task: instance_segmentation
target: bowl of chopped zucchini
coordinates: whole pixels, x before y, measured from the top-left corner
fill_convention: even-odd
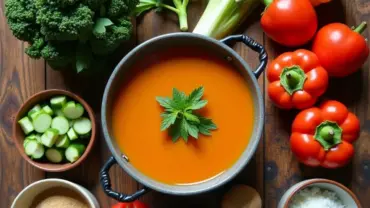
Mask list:
[[[93,112],[90,106],[80,97],[70,92],[62,90],[53,89],[43,91],[36,94],[29,98],[20,108],[15,118],[13,125],[13,139],[17,148],[24,159],[34,166],[45,171],[52,172],[59,172],[68,170],[80,164],[86,157],[90,151],[95,141],[96,124]]]

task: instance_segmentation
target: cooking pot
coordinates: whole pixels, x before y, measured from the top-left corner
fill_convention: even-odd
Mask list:
[[[262,134],[264,119],[264,112],[263,97],[258,84],[257,79],[261,74],[265,68],[267,63],[267,55],[264,48],[258,43],[249,37],[244,35],[233,35],[219,41],[205,36],[191,33],[172,33],[153,38],[139,45],[124,57],[115,68],[106,86],[102,103],[101,114],[103,134],[106,142],[113,156],[109,158],[101,170],[100,175],[100,181],[106,194],[115,199],[122,202],[128,202],[133,201],[144,194],[151,189],[167,194],[180,195],[189,195],[202,193],[216,188],[224,184],[229,181],[241,171],[250,160],[255,152]],[[182,46],[200,48],[219,57],[228,61],[237,70],[244,76],[246,84],[249,88],[253,97],[254,107],[254,126],[250,141],[240,157],[233,166],[215,177],[205,181],[197,183],[185,185],[171,185],[162,183],[151,178],[138,171],[130,162],[129,158],[119,148],[112,134],[112,104],[116,95],[122,84],[123,78],[136,63],[143,62],[148,55],[157,53],[167,49]],[[116,192],[112,190],[109,175],[109,170],[113,165],[117,163],[132,177],[145,187],[130,195]],[[259,64],[256,70],[252,71],[245,61],[231,48],[227,45],[237,42],[241,42],[253,50],[259,53]]]

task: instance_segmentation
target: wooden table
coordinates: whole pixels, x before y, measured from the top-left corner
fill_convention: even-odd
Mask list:
[[[329,91],[324,97],[340,100],[350,107],[360,118],[362,127],[361,138],[356,143],[356,154],[351,164],[344,168],[335,170],[313,169],[299,164],[292,154],[289,148],[289,135],[291,123],[297,112],[279,110],[271,104],[265,93],[266,117],[264,136],[259,145],[256,155],[243,172],[238,175],[232,183],[210,193],[191,197],[178,197],[165,195],[154,192],[147,194],[142,200],[157,208],[204,207],[218,207],[222,195],[232,184],[239,183],[248,184],[256,188],[263,198],[265,208],[275,208],[282,194],[292,185],[307,178],[320,177],[336,180],[351,188],[359,198],[365,208],[370,207],[370,95],[369,91],[370,85],[369,60],[363,67],[362,71],[344,79],[331,80]],[[4,8],[2,0],[0,23],[0,146],[0,186],[1,192],[0,208],[8,208],[16,196],[24,187],[33,182],[41,179],[54,177],[63,178],[80,184],[86,187],[94,193],[103,208],[108,208],[114,201],[105,196],[100,186],[97,173],[110,155],[102,136],[98,132],[98,140],[87,160],[77,168],[63,173],[46,173],[31,166],[22,159],[11,139],[12,123],[16,112],[21,104],[31,95],[42,90],[56,88],[70,90],[79,94],[89,102],[95,110],[98,121],[100,117],[100,105],[105,84],[112,69],[108,66],[99,76],[87,78],[77,76],[72,73],[63,73],[54,71],[41,60],[33,60],[27,57],[24,53],[25,44],[15,39],[7,27],[4,15]],[[345,22],[350,25],[358,24],[361,20],[370,22],[370,0],[333,0],[331,4],[321,6],[317,8],[320,21],[320,25],[336,21]],[[174,15],[166,13],[158,14],[151,12],[136,21],[136,28],[133,41],[120,51],[122,55],[135,45],[158,35],[178,31],[177,19]],[[240,28],[239,33],[247,34],[265,46],[271,59],[287,49],[279,47],[265,36],[260,27],[258,19],[264,8],[260,7]],[[133,192],[141,186],[129,176],[120,167],[114,167],[111,171],[114,189],[128,193]],[[207,2],[198,0],[191,3],[189,7],[189,26],[192,31]],[[234,48],[253,68],[258,63],[256,54],[242,45],[237,44]],[[259,83],[264,92],[267,82],[265,78],[260,78]],[[369,38],[370,28],[362,34]]]

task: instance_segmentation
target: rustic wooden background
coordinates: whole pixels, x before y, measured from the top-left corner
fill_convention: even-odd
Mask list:
[[[361,138],[356,143],[356,154],[351,164],[345,168],[334,170],[314,169],[299,165],[290,150],[288,141],[291,122],[297,112],[282,111],[274,107],[265,95],[266,114],[265,131],[257,152],[254,158],[242,173],[238,175],[232,183],[210,193],[191,197],[177,197],[151,192],[141,199],[153,207],[174,208],[219,207],[219,202],[223,194],[232,184],[239,183],[248,184],[256,188],[263,198],[265,208],[275,208],[284,191],[294,184],[304,179],[316,177],[322,177],[337,180],[352,189],[359,198],[362,204],[366,208],[370,207],[370,95],[369,90],[370,84],[369,60],[363,67],[362,71],[344,79],[331,80],[330,88],[324,97],[340,100],[350,107],[360,118],[362,127]],[[105,196],[99,184],[98,173],[102,165],[110,155],[103,139],[100,135],[96,145],[86,161],[75,169],[60,174],[46,173],[35,168],[25,162],[17,151],[11,139],[11,125],[18,107],[31,95],[41,90],[54,88],[67,89],[77,93],[84,97],[94,107],[98,120],[100,112],[100,106],[103,90],[112,68],[108,66],[102,73],[95,77],[80,77],[72,74],[54,71],[41,60],[31,60],[23,53],[25,44],[15,39],[7,27],[4,15],[4,0],[1,0],[0,31],[0,189],[1,197],[0,204],[1,208],[9,207],[16,196],[24,187],[33,182],[44,178],[59,177],[81,184],[91,190],[98,199],[103,208],[107,208],[115,202]],[[366,20],[370,25],[370,0],[334,0],[330,4],[319,6],[317,10],[321,25],[331,22],[344,22],[352,26]],[[136,29],[132,42],[127,44],[120,52],[120,58],[124,55],[126,51],[138,44],[155,36],[178,31],[176,16],[166,13],[158,14],[151,12],[136,20]],[[279,47],[271,41],[263,34],[258,21],[263,10],[262,5],[240,28],[237,32],[247,34],[265,46],[271,59],[287,49]],[[118,167],[111,169],[114,189],[127,193],[136,191],[141,186]],[[194,0],[189,7],[189,26],[191,32],[206,5],[206,0]],[[256,54],[242,45],[237,44],[234,48],[253,68],[258,63]],[[262,76],[259,81],[261,87],[265,92],[266,81]],[[363,33],[365,37],[369,37],[370,28]]]

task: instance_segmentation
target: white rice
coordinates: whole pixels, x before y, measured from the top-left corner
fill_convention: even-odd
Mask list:
[[[294,195],[289,205],[289,208],[347,208],[339,198],[335,192],[317,187],[309,187],[301,190]]]

